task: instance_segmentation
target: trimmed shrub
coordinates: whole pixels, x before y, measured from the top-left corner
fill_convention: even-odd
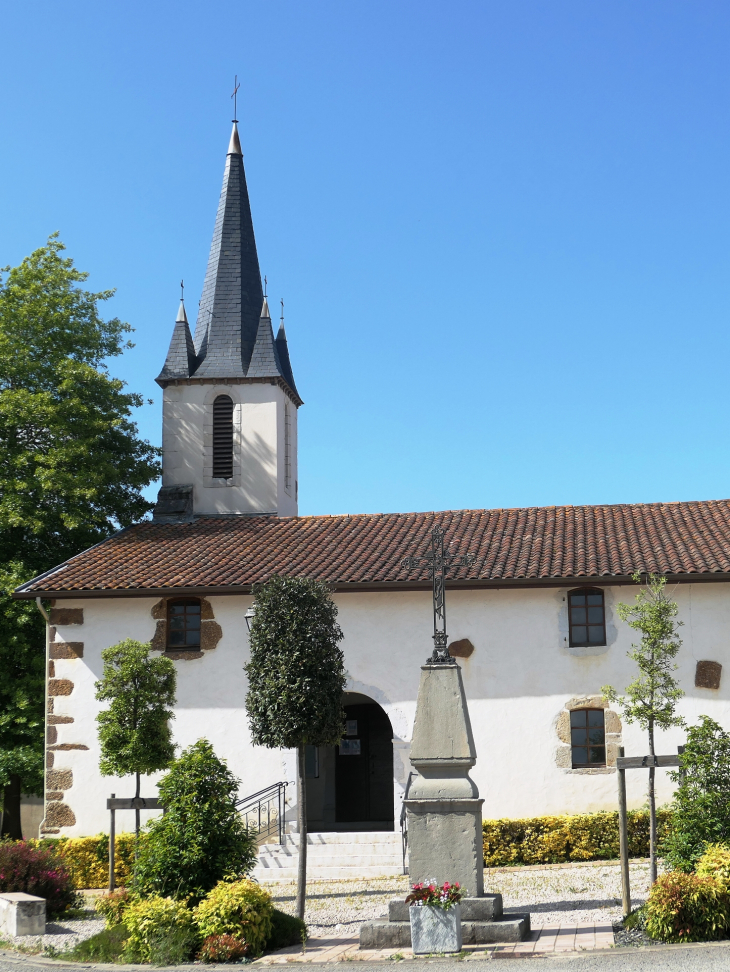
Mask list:
[[[512,820],[508,819],[483,821],[483,843],[485,866],[490,867],[518,865],[529,865],[619,858],[618,812],[599,812],[590,814],[550,816]],[[649,851],[649,813],[643,810],[628,812],[629,856],[634,857],[646,857]],[[659,810],[657,814],[659,838],[665,837],[670,816],[669,810]]]
[[[50,847],[35,847],[24,841],[0,842],[0,893],[22,892],[44,898],[46,902],[47,916],[52,917],[62,914],[71,908],[79,907],[79,897],[74,889],[72,879],[67,868]]]
[[[730,923],[730,899],[724,886],[711,877],[674,871],[660,876],[650,891],[646,907],[646,930],[651,937],[670,943],[714,940],[726,937]]]
[[[304,945],[308,937],[307,928],[305,922],[297,917],[288,914],[277,909],[273,909],[271,917],[271,932],[265,946],[267,951],[271,951],[299,944]]]
[[[229,934],[212,935],[205,939],[198,953],[198,959],[205,963],[217,963],[237,961],[244,957],[249,951],[249,945],[242,939]]]
[[[270,894],[254,881],[246,879],[235,882],[220,882],[197,907],[196,918],[201,937],[205,939],[212,935],[229,934],[243,939],[248,944],[253,955],[260,955],[271,935],[273,907]]]
[[[696,874],[701,877],[710,876],[727,888],[730,883],[730,847],[720,844],[708,844],[696,867]]]
[[[672,816],[671,827],[660,847],[660,852],[672,868],[688,872],[693,871],[708,844],[730,843],[730,734],[711,718],[702,715],[698,725],[688,727],[686,745],[680,759],[680,770],[669,775],[678,785],[671,806]]]
[[[118,925],[122,922],[124,912],[131,903],[131,899],[129,893],[126,888],[119,888],[113,892],[98,898],[95,904],[95,910],[101,914],[105,919],[107,928],[111,928]]]
[[[94,836],[75,838],[45,838],[41,840],[32,839],[28,843],[36,847],[52,847],[71,874],[74,888],[79,889],[95,889],[108,887],[108,835],[100,834]],[[115,883],[120,886],[130,881],[134,860],[134,833],[121,833],[116,835],[115,844]],[[140,835],[141,844],[145,843],[145,834]]]
[[[137,887],[142,894],[166,895],[198,902],[223,878],[237,879],[248,873],[256,862],[256,835],[247,828],[235,806],[238,781],[214,752],[208,740],[200,739],[182,753],[159,784],[160,799],[165,808],[165,815],[150,823],[136,868]]]
[[[182,902],[156,896],[133,902],[124,911],[122,923],[129,934],[125,946],[125,956],[132,961],[150,962],[159,965],[170,965],[179,964],[190,957],[198,940],[192,911]]]

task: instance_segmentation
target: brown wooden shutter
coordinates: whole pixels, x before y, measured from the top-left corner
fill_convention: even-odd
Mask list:
[[[216,398],[213,405],[213,477],[229,479],[233,476],[233,403],[231,398],[225,394]]]

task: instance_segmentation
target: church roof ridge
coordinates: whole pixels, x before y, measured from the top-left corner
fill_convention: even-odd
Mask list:
[[[125,530],[16,589],[16,596],[106,597],[111,596],[148,596],[167,591],[241,593],[276,573],[320,578],[338,589],[427,587],[429,583],[427,566],[409,572],[401,563],[404,557],[426,551],[434,525],[442,526],[455,550],[475,556],[472,566],[454,569],[450,583],[463,587],[553,585],[568,583],[629,583],[635,571],[667,574],[678,581],[730,580],[730,499],[716,500],[448,511],[428,513],[365,514],[302,517],[254,516],[225,517],[199,516],[187,523],[143,522]]]

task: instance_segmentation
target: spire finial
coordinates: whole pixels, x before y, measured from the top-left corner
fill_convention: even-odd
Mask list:
[[[264,279],[264,297],[267,297],[267,278],[265,274]]]
[[[240,88],[240,84],[237,80],[237,74],[234,77],[234,89],[231,97],[234,101],[234,119],[232,120],[235,124],[238,122],[237,115],[237,93]]]
[[[181,289],[181,301],[184,301],[184,280],[181,279],[180,285]]]
[[[282,327],[283,327],[284,317],[284,301],[282,297],[280,300],[281,308],[281,312],[280,319]]]

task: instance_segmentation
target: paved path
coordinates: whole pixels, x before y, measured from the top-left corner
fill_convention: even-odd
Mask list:
[[[543,956],[549,953],[583,951],[611,948],[614,942],[612,925],[578,924],[545,925],[534,928],[526,941],[513,944],[495,945],[465,946],[464,953],[468,959],[505,957],[511,954]],[[405,959],[413,959],[412,949],[359,950],[357,937],[310,938],[304,951],[299,945],[277,951],[258,960],[253,964],[268,965],[299,963],[328,963],[346,961],[375,961],[390,960],[395,954]]]
[[[726,972],[730,967],[730,942],[683,946],[654,946],[639,948],[544,953],[540,958],[527,959],[528,966],[535,964],[546,972]],[[49,967],[55,967],[58,972],[80,972],[91,969],[106,972],[201,972],[201,965],[187,965],[164,969],[147,966],[121,966],[60,963],[21,955],[14,956],[3,950],[0,954],[0,972],[49,972]],[[478,966],[480,971],[489,972],[494,956],[470,952],[465,959],[416,959],[428,967],[428,972],[455,972],[455,967],[466,960],[470,967]],[[498,972],[525,972],[526,958],[503,954],[497,966]],[[383,963],[370,960],[359,966],[360,972],[383,972]],[[331,972],[332,967],[312,959],[309,969]]]

